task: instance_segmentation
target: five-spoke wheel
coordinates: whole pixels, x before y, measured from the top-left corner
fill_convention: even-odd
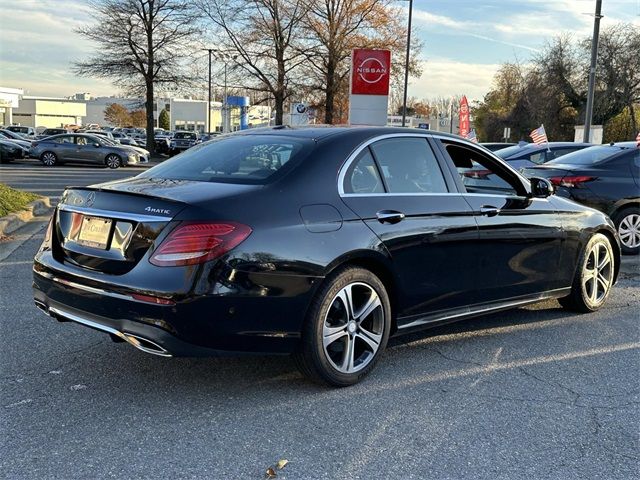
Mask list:
[[[340,290],[334,298],[324,321],[323,330],[323,342],[324,352],[331,365],[341,373],[352,373],[364,369],[375,356],[380,346],[384,331],[384,313],[380,297],[370,285],[359,282],[349,284]]]
[[[378,277],[368,270],[355,267],[345,267],[329,276],[319,290],[311,306],[304,326],[301,349],[294,356],[301,371],[316,381],[336,386],[346,386],[356,383],[372,369],[386,345],[390,330],[391,318],[391,310],[389,298],[384,285]]]
[[[590,312],[599,309],[604,303],[609,294],[614,281],[615,269],[615,259],[609,238],[599,233],[592,236],[581,254],[570,295],[564,298],[560,299],[560,303],[566,308],[583,312]]]

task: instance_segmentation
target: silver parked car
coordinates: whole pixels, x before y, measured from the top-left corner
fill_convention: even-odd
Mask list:
[[[52,166],[66,162],[85,163],[100,165],[104,165],[110,168],[117,168],[121,166],[138,164],[140,160],[140,156],[136,151],[129,147],[113,143],[104,137],[87,134],[63,134],[50,137],[45,139],[33,142],[30,152],[31,157],[40,159],[45,166]]]

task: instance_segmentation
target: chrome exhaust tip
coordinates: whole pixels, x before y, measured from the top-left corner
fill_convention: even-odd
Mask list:
[[[36,300],[36,306],[50,315],[60,321],[70,321],[81,324],[100,331],[110,334],[112,340],[118,339],[126,342],[138,349],[146,353],[164,357],[172,357],[173,355],[163,347],[151,340],[134,334],[119,331],[111,327],[77,315],[72,313],[63,311],[55,307],[47,308],[45,304]]]

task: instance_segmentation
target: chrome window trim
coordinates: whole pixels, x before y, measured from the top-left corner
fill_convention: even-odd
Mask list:
[[[385,134],[370,138],[358,146],[349,156],[340,168],[338,179],[338,194],[342,197],[385,196],[419,196],[464,195],[472,195],[498,197],[523,197],[518,195],[481,194],[464,192],[447,192],[435,193],[431,192],[419,193],[345,193],[344,188],[344,183],[347,171],[353,162],[363,150],[378,141],[391,138],[401,138],[405,137],[422,138],[426,141],[429,137],[434,139],[457,142],[465,146],[469,146],[474,148],[478,148],[476,144],[465,139],[442,135],[431,132],[427,133],[401,133]],[[488,153],[507,167],[523,184],[528,192],[530,192],[530,184],[529,180],[512,167],[505,161],[501,159],[489,151],[481,153],[486,154]]]
[[[371,195],[369,194],[360,194],[344,193],[344,182],[347,170],[348,170],[351,164],[364,149],[369,147],[373,143],[382,140],[393,138],[411,137],[424,139],[426,142],[429,135],[422,133],[395,133],[391,134],[385,134],[370,138],[358,146],[347,158],[340,168],[338,179],[338,192],[341,197],[355,195],[361,196],[364,195]],[[376,195],[391,195],[386,193]]]
[[[114,219],[118,219],[129,220],[139,222],[167,222],[172,220],[172,217],[152,215],[141,214],[126,212],[106,210],[77,206],[73,206],[66,204],[59,204],[58,209],[60,210],[84,214],[91,216],[104,217]]]

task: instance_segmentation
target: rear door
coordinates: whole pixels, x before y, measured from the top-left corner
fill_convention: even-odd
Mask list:
[[[76,159],[76,147],[73,135],[64,135],[56,138],[52,140],[51,144],[51,148],[57,156],[60,161],[72,161]]]
[[[346,165],[341,175],[340,189],[343,201],[376,233],[390,253],[396,268],[403,303],[399,316],[421,316],[435,311],[463,306],[469,301],[469,295],[475,288],[476,271],[475,244],[477,229],[470,206],[456,190],[451,174],[440,166],[426,135],[397,134],[380,137],[363,147],[355,159]]]
[[[464,197],[472,209],[479,228],[479,240],[476,246],[480,282],[476,285],[481,301],[495,301],[544,292],[548,290],[567,286],[567,280],[556,272],[564,245],[564,233],[560,216],[548,198],[531,198],[526,180],[478,147],[448,138],[438,140],[441,150],[458,176],[459,188],[464,192]],[[478,176],[478,168],[483,172]]]

